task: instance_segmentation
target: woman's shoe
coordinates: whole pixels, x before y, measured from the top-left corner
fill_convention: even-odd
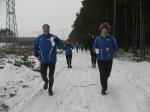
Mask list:
[[[102,91],[101,94],[102,95],[104,96],[107,95],[106,91]]]
[[[49,89],[48,92],[50,96],[53,96],[53,92],[52,89]]]

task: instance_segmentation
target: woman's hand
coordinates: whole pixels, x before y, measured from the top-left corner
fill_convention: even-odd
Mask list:
[[[97,48],[95,48],[95,53],[98,54],[99,54],[99,49]]]
[[[106,47],[106,52],[109,52],[110,50],[110,48],[108,47]]]

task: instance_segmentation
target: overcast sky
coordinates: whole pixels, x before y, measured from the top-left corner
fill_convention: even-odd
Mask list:
[[[50,24],[51,28],[51,32],[58,35],[59,36],[65,36],[62,38],[65,38],[70,32],[72,28],[71,27],[72,24],[76,17],[76,13],[79,12],[79,11],[81,7],[81,1],[83,0],[16,0],[16,12],[17,20],[18,24],[19,36],[36,36],[37,34],[37,32],[41,31],[41,26],[46,23]],[[0,0],[0,28],[3,27],[5,27],[5,21],[6,15],[5,8],[5,1],[7,0]]]

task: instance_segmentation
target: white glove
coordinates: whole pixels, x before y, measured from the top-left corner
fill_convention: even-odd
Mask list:
[[[51,40],[51,45],[54,46],[55,46],[55,40],[54,42],[55,37],[51,37],[50,42]]]
[[[54,41],[54,37],[51,37],[50,41],[52,41],[50,42]]]
[[[95,50],[96,54],[99,54],[99,49],[97,47]]]
[[[52,46],[55,46],[55,42],[53,42],[55,41],[51,42]]]
[[[63,51],[64,55],[66,52],[67,51]]]

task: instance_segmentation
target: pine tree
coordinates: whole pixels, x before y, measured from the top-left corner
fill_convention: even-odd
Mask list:
[[[112,21],[112,13],[113,9],[112,0],[85,0],[82,2],[82,6],[83,6],[80,11],[81,12],[76,14],[77,17],[73,25],[73,29],[69,36],[72,40],[84,43],[87,43],[92,35],[98,35],[99,33],[99,27],[102,22],[110,22],[111,25]]]

